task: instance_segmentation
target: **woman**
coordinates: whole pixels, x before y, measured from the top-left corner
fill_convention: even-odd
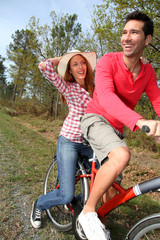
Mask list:
[[[40,196],[33,204],[31,216],[31,223],[34,228],[41,228],[41,215],[42,211],[50,208],[55,205],[62,205],[67,204],[71,202],[74,196],[75,188],[75,179],[77,158],[79,154],[86,157],[91,158],[93,153],[91,148],[87,146],[83,145],[81,136],[80,123],[80,118],[85,112],[86,107],[93,95],[93,72],[95,68],[96,64],[96,52],[81,52],[77,50],[74,50],[66,54],[61,57],[48,59],[40,63],[39,68],[43,75],[58,89],[62,96],[62,102],[66,101],[68,105],[69,109],[69,113],[63,124],[58,141],[57,146],[57,155],[58,175],[60,188],[56,190],[50,192],[45,195]],[[58,75],[54,70],[54,66],[57,66]]]

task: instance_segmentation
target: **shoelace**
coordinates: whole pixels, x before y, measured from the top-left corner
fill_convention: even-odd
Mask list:
[[[37,219],[41,219],[41,211],[37,208],[35,212],[35,221]]]
[[[88,221],[91,227],[92,226],[101,226],[104,231],[105,229],[105,227],[103,223],[97,218],[97,214],[96,213],[92,213],[89,217],[88,215]]]

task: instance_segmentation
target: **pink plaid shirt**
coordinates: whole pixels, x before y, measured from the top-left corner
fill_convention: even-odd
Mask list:
[[[66,82],[56,73],[50,60],[45,60],[46,65],[46,69],[42,70],[40,65],[39,64],[39,68],[44,77],[46,77],[58,90],[64,96],[69,108],[69,113],[64,122],[60,132],[60,135],[62,135],[73,142],[82,143],[82,139],[81,136],[82,134],[80,126],[80,117],[85,114],[85,110],[90,99],[91,99],[88,92],[77,83],[73,82],[73,83]]]

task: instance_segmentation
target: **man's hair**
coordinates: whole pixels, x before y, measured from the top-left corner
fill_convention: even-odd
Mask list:
[[[147,16],[147,15],[143,13],[138,11],[135,11],[127,15],[125,21],[125,25],[128,21],[132,20],[136,20],[144,22],[143,30],[146,38],[147,35],[152,35],[153,37],[153,32],[154,28],[152,19]]]

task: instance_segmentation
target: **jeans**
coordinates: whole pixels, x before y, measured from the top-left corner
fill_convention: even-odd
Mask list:
[[[58,142],[57,145],[57,155],[58,175],[59,183],[60,187],[59,188],[39,197],[37,203],[37,208],[41,211],[48,209],[55,205],[62,205],[67,204],[71,202],[74,196],[75,188],[75,181],[76,167],[78,155],[84,156],[90,158],[94,157],[93,156],[93,152],[91,148],[92,147],[87,146],[82,143],[79,143],[73,142],[69,140],[62,136],[59,136]]]

